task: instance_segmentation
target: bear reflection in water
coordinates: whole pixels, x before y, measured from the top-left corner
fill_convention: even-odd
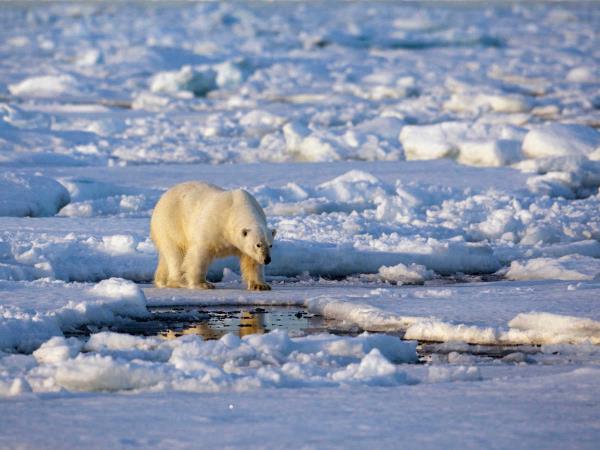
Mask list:
[[[253,334],[263,334],[267,331],[265,325],[265,314],[261,312],[252,312],[241,310],[239,318],[239,324],[231,323],[231,320],[224,319],[215,323],[211,321],[201,322],[196,323],[184,329],[175,331],[170,329],[161,333],[161,336],[167,339],[174,339],[183,335],[198,335],[207,340],[219,339],[227,333],[234,332],[240,337]]]

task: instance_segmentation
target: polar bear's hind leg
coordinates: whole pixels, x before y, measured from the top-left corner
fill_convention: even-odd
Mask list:
[[[201,246],[193,246],[188,249],[185,255],[182,266],[187,287],[191,289],[214,289],[214,285],[206,280],[208,268],[213,259],[210,252]]]
[[[162,288],[166,287],[168,282],[168,273],[167,266],[165,260],[163,256],[159,254],[159,260],[157,268],[155,272],[154,278],[154,282],[157,287]]]
[[[157,282],[157,286],[175,288],[181,287],[182,283],[182,272],[181,268],[183,257],[181,249],[174,242],[162,242],[159,248],[159,266],[157,269],[155,276],[155,281]]]

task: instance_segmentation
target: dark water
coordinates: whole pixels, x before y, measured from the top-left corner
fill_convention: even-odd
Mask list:
[[[241,337],[253,334],[262,334],[279,329],[287,331],[290,336],[295,337],[323,333],[354,336],[364,331],[355,325],[331,319],[312,313],[300,307],[278,306],[254,306],[244,307],[236,306],[213,306],[209,307],[187,306],[159,307],[150,308],[151,316],[144,320],[125,320],[102,327],[90,325],[65,333],[65,335],[85,338],[91,334],[103,331],[109,331],[141,336],[156,336],[171,340],[184,335],[198,335],[207,340],[218,339],[230,332]],[[539,353],[539,347],[529,346],[497,346],[420,342],[417,348],[421,363],[428,363],[444,361],[450,353],[466,354],[491,359],[514,358],[515,351],[520,353],[520,359],[513,362],[528,362],[528,355]],[[403,333],[393,333],[400,339]]]
[[[355,335],[363,332],[360,328],[310,313],[303,308],[296,307],[276,306],[263,307],[257,306],[244,307],[236,306],[200,307],[188,306],[177,306],[173,307],[150,307],[151,317],[145,320],[126,320],[103,327],[96,327],[89,325],[77,330],[73,330],[69,335],[74,336],[82,336],[101,331],[110,331],[145,336],[159,336],[170,339],[189,334],[195,334],[207,339],[218,339],[228,333],[233,333],[241,337],[251,334],[263,334],[278,329],[286,330],[290,336],[303,336],[311,334],[325,333]]]

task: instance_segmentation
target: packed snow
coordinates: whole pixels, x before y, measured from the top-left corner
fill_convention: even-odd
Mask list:
[[[600,100],[599,5],[593,2],[343,3],[188,3],[12,4],[0,7],[0,414],[0,447],[177,448],[206,447],[394,447],[410,445],[428,448],[468,446],[506,448],[558,447],[595,448],[600,437],[598,425],[600,342]],[[149,218],[158,199],[172,184],[199,179],[227,188],[245,188],[258,199],[277,235],[266,275],[274,290],[263,294],[244,291],[235,259],[217,261],[208,272],[217,290],[156,289],[150,285],[158,256],[149,235]],[[343,327],[344,334],[281,331],[208,340],[192,333],[170,339],[113,332],[112,325],[143,324],[153,317],[153,307],[294,306]]]

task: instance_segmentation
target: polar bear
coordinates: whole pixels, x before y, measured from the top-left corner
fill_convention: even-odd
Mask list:
[[[272,288],[264,281],[264,266],[271,262],[270,251],[276,232],[268,229],[264,212],[254,197],[243,189],[227,191],[213,185],[200,182],[187,182],[172,187],[159,200],[153,212],[151,220],[151,236],[158,250],[159,260],[155,275],[155,284],[159,287],[182,287],[206,289],[215,288],[206,278],[208,267],[214,259],[229,256],[239,256],[241,272],[249,290],[268,290]]]

